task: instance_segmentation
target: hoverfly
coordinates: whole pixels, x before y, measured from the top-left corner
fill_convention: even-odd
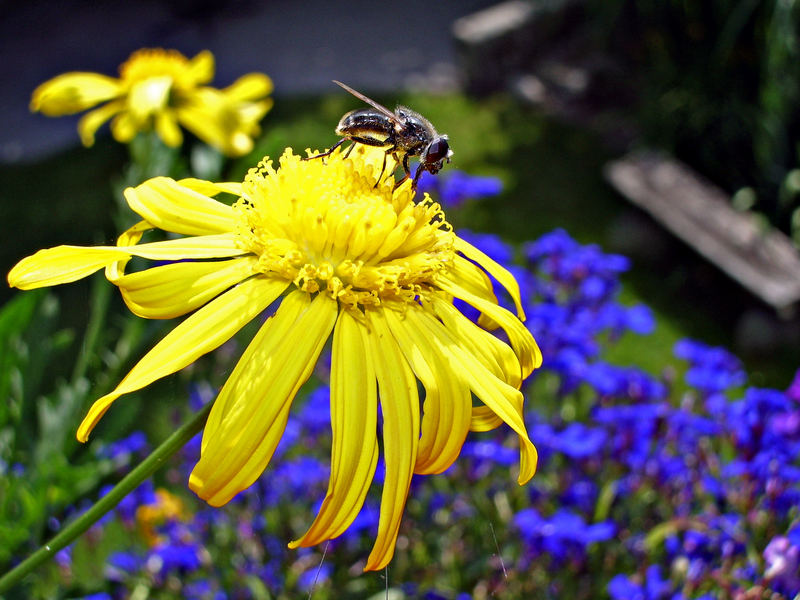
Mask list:
[[[420,156],[420,162],[412,181],[412,189],[415,189],[421,174],[424,170],[436,175],[441,169],[445,161],[449,163],[453,153],[449,146],[447,135],[439,135],[431,123],[421,115],[403,106],[397,106],[394,112],[341,82],[334,80],[333,82],[372,107],[350,111],[342,117],[335,131],[342,138],[327,151],[309,158],[305,160],[326,157],[347,140],[353,142],[345,154],[346,159],[349,155],[356,143],[377,147],[386,147],[383,164],[376,186],[382,177],[386,166],[386,156],[391,154],[397,163],[401,163],[405,172],[405,177],[395,184],[395,189],[410,177],[409,157]]]

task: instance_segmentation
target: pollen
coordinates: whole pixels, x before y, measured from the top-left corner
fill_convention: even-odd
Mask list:
[[[303,160],[289,149],[279,160],[280,169],[274,169],[270,160],[265,159],[249,172],[244,182],[242,198],[233,206],[239,217],[238,238],[241,246],[258,257],[258,269],[264,273],[273,273],[290,280],[300,289],[309,293],[324,292],[348,306],[378,305],[387,300],[411,302],[432,286],[437,273],[449,267],[454,259],[454,235],[439,205],[426,196],[416,204],[410,182],[395,188],[394,177],[386,175],[378,182],[385,151],[359,145],[346,157],[338,149],[323,160]],[[388,164],[385,173],[392,173],[394,164]]]

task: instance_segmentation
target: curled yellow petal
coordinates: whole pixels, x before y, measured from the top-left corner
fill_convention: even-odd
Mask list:
[[[451,358],[458,367],[458,372],[465,380],[474,394],[517,433],[520,443],[520,470],[518,481],[520,485],[530,480],[535,473],[537,460],[537,451],[528,436],[523,417],[523,396],[519,391],[492,374],[472,353],[461,347],[439,320],[426,311],[408,311],[407,316],[415,325],[423,330],[437,333],[428,337],[440,353]]]
[[[236,227],[235,215],[231,207],[181,184],[168,177],[155,177],[133,188],[127,188],[124,193],[130,208],[152,225],[166,231],[190,235],[199,235],[214,234],[234,231]]]
[[[168,334],[135,365],[113,392],[102,397],[95,402],[78,428],[77,439],[84,443],[94,427],[113,402],[120,396],[142,388],[157,380],[181,369],[225,342],[280,295],[288,284],[285,280],[266,277],[253,277],[210,302],[187,318]]]
[[[420,417],[416,379],[388,327],[384,309],[366,310],[370,331],[368,336],[378,384],[383,423],[384,460],[386,469],[382,494],[378,531],[375,543],[364,568],[365,571],[381,569],[389,563],[394,553],[396,540],[414,469],[419,441]]]
[[[378,447],[376,434],[377,420],[377,396],[375,376],[367,343],[365,328],[345,309],[340,315],[334,331],[330,380],[332,437],[331,470],[327,494],[316,518],[305,534],[288,545],[292,548],[314,545],[340,535],[354,520],[361,508],[374,475],[378,458]]]
[[[112,281],[119,287],[125,302],[131,311],[141,317],[155,319],[168,319],[183,315],[201,306],[222,292],[255,273],[256,257],[242,257],[223,262],[179,262],[155,267],[142,271],[125,275]]]
[[[542,355],[533,337],[521,321],[506,309],[469,292],[458,281],[452,280],[445,274],[438,278],[441,289],[465,301],[479,310],[501,326],[505,331],[522,367],[522,378],[524,379],[536,368],[541,367]]]
[[[284,299],[274,318],[265,323],[230,376],[213,407],[203,435],[200,459],[191,474],[189,484],[192,490],[214,507],[225,504],[237,493],[251,485],[265,469],[282,435],[293,398],[310,374],[336,320],[337,304],[330,297],[320,294],[309,305],[307,293],[295,291]]]
[[[442,321],[461,346],[467,348],[477,358],[496,376],[501,378],[507,383],[518,389],[522,386],[522,370],[519,361],[512,348],[489,332],[479,327],[459,311],[449,302],[437,295],[430,295],[429,300],[434,312]]]
[[[500,426],[504,421],[498,416],[487,406],[474,406],[472,409],[472,413],[470,425],[470,430],[476,432],[481,432],[490,431]]]
[[[123,110],[125,106],[124,102],[120,100],[115,100],[85,114],[79,121],[78,126],[78,130],[82,143],[88,147],[93,145],[95,140],[95,133],[99,127]]]
[[[85,72],[69,72],[51,79],[37,87],[33,92],[30,107],[31,111],[38,111],[49,116],[59,116],[76,113],[118,96],[122,92],[120,80],[95,73]]]
[[[525,316],[521,301],[519,284],[510,272],[504,267],[492,259],[487,255],[464,239],[456,237],[454,244],[456,249],[469,259],[475,261],[499,282],[508,292],[514,302],[517,313],[520,320],[525,321]]]
[[[445,357],[434,351],[429,339],[435,332],[416,329],[411,321],[404,318],[403,314],[388,308],[384,314],[394,337],[417,378],[422,382],[426,392],[423,407],[420,442],[415,467],[415,473],[424,474],[440,473],[447,469],[457,458],[469,430],[471,414],[471,396],[469,388],[457,372],[453,371]],[[406,310],[425,310],[421,307],[410,306]]]

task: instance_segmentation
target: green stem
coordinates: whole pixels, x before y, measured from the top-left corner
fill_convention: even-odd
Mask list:
[[[110,302],[112,288],[104,278],[95,277],[92,282],[91,303],[91,311],[80,353],[74,367],[72,378],[73,384],[85,376],[90,357],[94,355],[96,346],[105,322]]]
[[[213,403],[209,403],[176,431],[125,477],[107,494],[101,498],[87,511],[67,526],[50,540],[21,563],[0,578],[0,593],[7,591],[40,564],[49,559],[57,552],[68,545],[120,502],[123,498],[163,465],[165,461],[187,443],[204,425]]]

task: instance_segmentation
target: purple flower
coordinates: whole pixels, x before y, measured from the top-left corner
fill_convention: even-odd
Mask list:
[[[763,553],[765,563],[764,578],[773,585],[780,586],[781,590],[790,596],[800,593],[800,547],[788,537],[782,536],[777,536],[770,541]]]
[[[787,389],[786,392],[787,397],[795,402],[800,403],[800,369],[796,372],[792,382]]]

